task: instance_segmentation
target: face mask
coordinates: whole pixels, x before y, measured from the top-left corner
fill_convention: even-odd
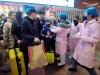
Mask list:
[[[58,19],[58,24],[60,21],[60,19]]]
[[[47,24],[47,25],[49,28],[51,24]]]
[[[78,24],[78,20],[73,20],[74,25],[77,26]]]
[[[87,16],[83,16],[82,19],[83,22],[87,20]]]

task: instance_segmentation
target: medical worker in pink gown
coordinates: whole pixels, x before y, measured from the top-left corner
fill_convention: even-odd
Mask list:
[[[65,56],[67,49],[67,44],[68,46],[67,41],[67,34],[69,33],[69,29],[71,26],[70,22],[65,20],[67,19],[67,15],[64,13],[60,13],[59,16],[60,20],[60,24],[59,22],[57,26],[59,27],[55,27],[51,28],[51,31],[55,33],[56,33],[56,45],[55,43],[56,47],[56,54],[57,52],[60,56],[60,63],[58,63],[58,66],[62,66],[65,65]]]
[[[100,37],[100,25],[96,20],[96,19],[99,15],[99,14],[96,8],[95,7],[91,7],[87,9],[86,8],[84,15],[87,16],[87,21],[86,21],[81,25],[80,32],[75,35],[75,38],[78,38],[79,40],[73,55],[74,60],[73,61],[73,66],[71,68],[67,69],[72,72],[76,72],[77,70],[77,66],[78,64],[82,66],[83,67],[88,71],[89,75],[97,75],[97,74],[94,69],[94,58],[96,43],[99,41]]]
[[[69,34],[70,34],[69,37],[68,43],[69,47],[69,58],[72,58],[73,53],[76,47],[78,40],[79,39],[72,37],[77,33],[78,33],[80,29],[81,23],[79,23],[79,16],[75,16],[73,22],[73,24],[71,26]]]

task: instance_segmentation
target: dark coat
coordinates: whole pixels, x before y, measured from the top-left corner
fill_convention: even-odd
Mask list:
[[[27,17],[23,20],[21,30],[23,42],[28,46],[33,46],[34,44],[34,39],[35,37],[39,38],[38,30],[37,29],[34,23],[36,21],[34,21],[28,17]]]
[[[14,20],[12,23],[12,34],[15,40],[18,41],[16,40],[21,40],[22,39],[21,36],[21,25],[23,24],[20,24],[16,21],[18,20]]]
[[[3,29],[4,25],[7,21],[7,18],[3,20],[0,20],[0,40],[3,40]]]
[[[19,24],[17,20],[15,20],[12,22],[12,26],[11,33],[14,38],[15,44],[14,48],[15,47],[19,46],[18,45],[17,41],[20,40],[22,40],[21,35],[21,25],[23,24]]]
[[[51,39],[54,39],[54,35],[55,37],[54,33],[52,33],[49,27],[45,25],[44,25],[42,30],[41,33],[42,38],[48,43],[49,43],[53,40]],[[47,32],[50,32],[50,35],[53,37],[51,38],[46,38]]]
[[[39,20],[39,18],[37,18],[34,23],[34,26],[35,24],[37,31],[38,29],[38,33],[41,40],[42,39],[41,35],[40,35],[43,28],[43,25],[45,25],[45,20],[43,19],[44,20]]]
[[[41,35],[44,41],[44,44],[46,51],[51,51],[52,49],[55,53],[55,34],[51,32],[50,28],[48,26],[44,25],[42,31],[41,30]],[[47,32],[50,32],[50,36],[52,36],[52,38],[46,38]]]

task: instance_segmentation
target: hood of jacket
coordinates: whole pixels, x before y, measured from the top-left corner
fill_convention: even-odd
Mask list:
[[[71,27],[71,23],[69,21],[65,21],[65,22],[58,23],[58,27],[66,28],[70,28]]]
[[[65,21],[65,22],[58,23],[57,27],[58,26],[64,28],[70,28],[71,27],[71,23],[69,21]]]

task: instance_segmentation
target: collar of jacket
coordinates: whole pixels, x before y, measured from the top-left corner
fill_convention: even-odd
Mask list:
[[[65,22],[58,23],[57,27],[58,26],[64,28],[70,28],[71,26],[70,22],[69,21],[65,21]]]
[[[89,24],[96,22],[96,19],[91,19],[93,20],[86,22]]]

